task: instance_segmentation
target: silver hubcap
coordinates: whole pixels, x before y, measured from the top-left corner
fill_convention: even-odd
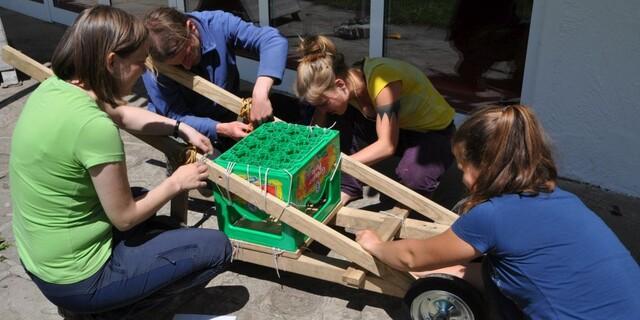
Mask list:
[[[411,304],[411,316],[413,320],[474,320],[473,312],[467,304],[460,298],[452,293],[440,290],[431,290],[422,293],[413,300]]]

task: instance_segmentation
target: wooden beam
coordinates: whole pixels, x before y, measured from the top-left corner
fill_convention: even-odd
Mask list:
[[[6,63],[11,65],[22,72],[28,75],[37,81],[41,82],[53,75],[52,70],[48,68],[36,61],[17,50],[7,45],[2,47],[2,58]]]
[[[280,220],[331,249],[337,253],[376,275],[381,276],[382,265],[356,243],[350,239],[309,216],[274,196],[264,192],[256,186],[234,174],[228,174],[225,169],[214,162],[198,154],[199,161],[204,161],[209,167],[209,178],[215,183],[240,197],[276,219]]]
[[[179,68],[161,63],[153,62],[151,58],[147,58],[145,65],[151,70],[155,70],[160,73],[167,76],[182,85],[204,96],[235,113],[239,115],[242,105],[242,99],[232,94],[220,87],[199,76]]]
[[[349,259],[377,276],[383,276],[393,280],[388,282],[376,276],[365,282],[364,288],[371,291],[399,296],[403,296],[413,279],[407,274],[389,268],[375,259],[357,244],[336,231],[317,221],[294,208],[288,206],[282,201],[271,195],[263,195],[256,186],[232,174],[228,176],[230,191],[249,201],[255,205],[260,206],[262,200],[266,201],[266,206],[264,211],[288,224],[309,236],[314,238],[337,253]],[[204,88],[212,88],[211,83],[201,78],[197,79],[193,76],[175,68],[169,68],[157,67],[160,72],[173,72],[173,79],[200,93],[237,113],[242,101],[217,86],[210,92],[202,92]],[[2,51],[3,59],[15,67],[38,81],[43,81],[53,75],[53,71],[9,46],[5,46]],[[175,141],[171,142],[167,137],[135,136],[166,153],[176,146]],[[219,183],[227,176],[224,169],[209,160],[205,159],[209,167],[211,179]],[[302,257],[295,260],[288,259],[293,267],[303,270],[310,260]],[[345,270],[340,268],[336,268],[335,276],[336,282],[341,283]],[[251,250],[246,250],[242,252],[251,252],[256,255],[271,259],[271,255]],[[224,97],[216,97],[219,92]],[[330,280],[324,277],[317,276],[322,279]]]
[[[350,265],[350,262],[339,259],[323,256],[312,253],[303,253],[299,258],[295,259],[280,257],[275,258],[272,254],[242,248],[236,252],[235,259],[271,268],[276,268],[275,262],[276,260],[278,270],[290,272],[347,286],[352,287],[347,281],[351,281],[352,278],[346,279],[344,277]],[[412,276],[381,278],[376,276],[365,274],[361,287],[366,290],[378,293],[399,297],[403,297],[406,292],[414,280]]]
[[[457,215],[443,207],[411,190],[399,183],[343,154],[342,153],[341,170],[365,183],[416,211],[439,223],[450,224],[457,219]],[[181,84],[214,101],[234,112],[239,114],[242,103],[241,99],[201,77],[172,66],[161,64],[155,64],[147,58],[147,67],[162,73]],[[51,70],[9,46],[4,46],[3,51],[3,59],[8,63],[37,80],[42,81],[52,74]]]
[[[17,69],[38,81],[41,82],[54,75],[53,71],[17,50],[7,45],[2,47],[2,56],[4,61],[12,65]],[[134,136],[166,154],[172,154],[183,150],[184,146],[167,137],[159,136],[147,136],[132,134]]]
[[[392,218],[377,229],[376,232],[382,241],[386,241],[393,240],[402,225],[404,221],[409,215],[409,210],[398,207],[392,208],[392,209],[382,213]]]
[[[343,282],[345,285],[360,289],[363,287],[366,275],[364,271],[352,267],[348,267],[342,277]]]
[[[238,250],[245,249],[269,254],[273,254],[275,252],[272,248],[256,244],[250,243],[240,240],[230,239],[232,246]],[[285,251],[280,254],[281,256],[292,259],[296,259],[301,256],[302,252],[299,248],[296,252]]]
[[[54,75],[52,70],[48,68],[13,48],[9,46],[3,46],[2,51],[3,60],[12,65],[17,69],[38,81],[41,82]],[[166,154],[175,154],[184,150],[184,146],[167,137],[137,135],[132,133],[134,136]],[[171,202],[170,214],[182,222],[187,223],[187,193],[181,193],[175,197]]]
[[[449,210],[430,200],[379,172],[354,160],[348,156],[342,153],[341,167],[342,171],[350,175],[364,183],[396,200],[419,213],[420,213],[431,219],[435,222],[449,225],[457,219],[457,215]]]
[[[342,153],[341,168],[342,171],[355,177],[364,183],[391,197],[412,209],[426,216],[436,222],[446,224],[450,224],[457,219],[457,215],[447,209],[411,190],[403,185]],[[231,93],[201,77],[195,75],[176,67],[154,62],[147,58],[147,67],[151,69],[155,68],[159,72],[165,75],[188,88],[189,88],[234,112],[239,115],[242,104],[241,99]]]
[[[396,219],[377,212],[362,210],[348,207],[344,207],[337,213],[335,225],[346,228],[358,230],[367,229],[377,230],[382,225]],[[415,239],[423,239],[431,237],[446,231],[450,226],[413,219],[406,218],[400,228],[398,237],[404,239],[408,238]]]

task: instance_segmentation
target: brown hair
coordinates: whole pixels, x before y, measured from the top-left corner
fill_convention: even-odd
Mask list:
[[[68,28],[54,51],[52,58],[52,68],[57,77],[64,80],[76,79],[80,81],[93,91],[99,100],[116,105],[116,99],[120,98],[119,87],[119,80],[111,74],[107,68],[107,55],[112,52],[122,57],[126,57],[134,52],[144,44],[147,38],[147,32],[142,23],[133,16],[120,9],[99,5],[84,10],[75,20],[72,26]]]
[[[297,76],[295,87],[296,94],[300,99],[313,104],[317,104],[320,100],[323,93],[334,88],[336,78],[345,78],[348,82],[350,75],[350,70],[347,66],[344,60],[344,56],[338,52],[333,42],[326,37],[317,35],[299,39],[301,40],[296,51],[300,57],[298,61]]]
[[[165,7],[161,7],[149,12],[144,19],[144,23],[150,34],[153,41],[150,48],[150,55],[155,61],[163,62],[175,56],[184,46],[190,35],[186,25],[188,19],[187,15],[173,8]]]
[[[475,183],[471,188],[470,195],[462,206],[462,212],[466,212],[476,205],[500,194],[551,192],[555,187],[557,172],[552,156],[549,144],[541,126],[532,112],[528,107],[519,105],[504,106],[491,106],[482,109],[470,116],[462,125],[453,137],[453,152],[457,160],[462,166],[471,165],[477,169],[479,174]]]

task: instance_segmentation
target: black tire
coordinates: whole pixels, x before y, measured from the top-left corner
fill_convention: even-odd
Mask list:
[[[484,320],[484,312],[481,294],[467,282],[457,277],[445,274],[432,274],[425,278],[418,279],[407,292],[404,299],[413,320],[457,320],[461,319],[470,320]]]

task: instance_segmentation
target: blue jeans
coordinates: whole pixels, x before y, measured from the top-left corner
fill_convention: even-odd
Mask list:
[[[32,274],[29,274],[44,295],[54,304],[67,310],[78,313],[97,313],[122,307],[133,304],[154,294],[169,296],[200,285],[205,285],[213,278],[224,270],[232,257],[232,247],[227,237],[220,231],[208,229],[195,229],[168,227],[166,223],[159,223],[159,217],[154,217],[126,232],[114,230],[112,255],[99,271],[85,280],[71,284],[54,284],[43,281]]]

